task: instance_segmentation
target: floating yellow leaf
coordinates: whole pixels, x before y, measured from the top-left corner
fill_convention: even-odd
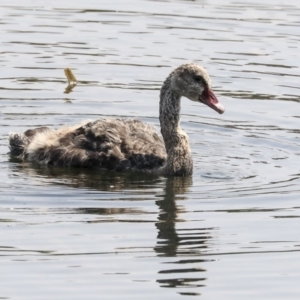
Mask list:
[[[65,67],[64,72],[66,77],[67,77],[69,84],[72,83],[77,83],[77,80],[75,76],[71,70],[72,69],[66,68]]]

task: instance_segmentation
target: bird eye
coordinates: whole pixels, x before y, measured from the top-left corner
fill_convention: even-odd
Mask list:
[[[200,75],[195,75],[194,78],[195,81],[200,83],[204,83],[204,81],[203,77],[199,76]]]

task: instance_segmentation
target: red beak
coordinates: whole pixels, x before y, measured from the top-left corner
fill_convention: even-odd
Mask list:
[[[220,114],[224,113],[225,109],[221,103],[218,100],[216,96],[213,91],[209,88],[206,88],[203,92],[201,96],[199,97],[199,101],[205,104],[210,107],[216,111]]]

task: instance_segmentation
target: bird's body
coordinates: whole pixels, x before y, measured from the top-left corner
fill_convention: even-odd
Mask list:
[[[119,171],[130,170],[156,173],[166,175],[183,176],[192,174],[193,168],[192,158],[187,135],[181,129],[179,124],[180,118],[180,96],[186,96],[191,100],[205,103],[220,113],[224,110],[210,88],[210,81],[205,69],[195,64],[187,64],[179,67],[173,71],[165,81],[162,87],[160,97],[160,120],[162,136],[158,135],[154,127],[135,119],[104,118],[91,122],[84,122],[78,125],[62,128],[57,130],[44,127],[28,130],[23,133],[12,133],[9,137],[11,154],[25,160],[54,165],[95,168],[102,168]]]
[[[27,131],[22,134],[12,134],[11,137],[15,142],[18,138],[21,146],[12,148],[12,154],[17,155],[21,155],[24,160],[33,161],[37,161],[41,163],[62,166],[70,166],[96,168],[94,167],[116,170],[149,170],[161,167],[166,159],[166,153],[163,141],[158,135],[154,127],[138,120],[132,119],[105,118],[92,122],[87,121],[71,127],[66,127],[56,130],[47,127],[43,127]]]

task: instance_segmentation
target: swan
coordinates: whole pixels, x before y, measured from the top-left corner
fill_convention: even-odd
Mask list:
[[[180,97],[185,97],[193,101],[203,103],[221,114],[224,112],[224,108],[220,103],[212,90],[209,76],[204,67],[194,63],[188,63],[180,66],[173,70],[163,83],[160,93],[159,116],[162,138],[153,126],[136,119],[105,118],[94,121],[86,121],[78,125],[70,126],[57,129],[42,127],[27,130],[23,133],[10,133],[9,138],[9,146],[11,155],[31,162],[36,162],[58,166],[68,166],[94,168],[101,168],[118,171],[132,170],[153,173],[168,176],[184,176],[191,175],[193,171],[193,162],[187,134],[180,128]]]

